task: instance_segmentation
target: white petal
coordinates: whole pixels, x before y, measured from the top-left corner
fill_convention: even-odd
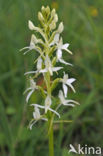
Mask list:
[[[72,64],[65,61],[63,59],[59,59],[60,62],[67,65],[74,66]]]
[[[30,71],[25,73],[23,74],[25,75],[35,73],[38,71]]]
[[[50,108],[48,109],[53,112],[60,118],[60,114],[54,110]]]
[[[62,55],[62,52],[59,48],[56,53],[57,54],[57,58],[58,60],[61,59]]]
[[[43,69],[38,72],[43,73],[47,72],[47,69]]]
[[[70,83],[69,85],[75,94],[75,92],[76,92],[74,88]]]
[[[64,50],[68,48],[69,44],[67,43],[62,45],[62,49],[64,49]]]
[[[72,78],[68,79],[66,83],[69,85],[69,84],[73,83],[76,79],[75,78]]]
[[[63,88],[65,97],[67,97],[67,93],[68,89],[66,85],[64,84],[63,83]]]
[[[33,90],[29,92],[26,98],[26,101],[27,103],[30,97],[34,91],[35,90]]]
[[[74,104],[80,105],[77,101],[71,100],[66,100],[68,104],[68,102],[71,103],[69,102],[74,103],[76,103]]]
[[[75,105],[73,104],[69,104],[65,103],[62,105],[69,106],[75,107]]]
[[[39,120],[34,121],[31,125],[30,123],[30,127],[29,125],[30,130],[32,130],[32,126]]]
[[[64,67],[53,67],[52,69],[53,71],[57,71],[63,68]]]

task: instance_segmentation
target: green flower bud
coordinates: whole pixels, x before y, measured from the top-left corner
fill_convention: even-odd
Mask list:
[[[28,26],[30,30],[34,30],[35,28],[34,24],[29,20],[28,22]]]
[[[64,27],[63,22],[61,22],[58,27],[58,31],[57,29],[58,33],[62,33],[64,29]]]
[[[53,20],[52,22],[49,26],[51,31],[52,30],[56,28],[56,24]]]
[[[54,17],[56,13],[56,10],[54,8],[51,12],[51,17]]]
[[[41,22],[44,21],[44,18],[41,12],[38,12],[38,18]]]
[[[50,14],[50,9],[48,5],[45,9],[46,14]]]
[[[58,15],[56,13],[54,16],[54,22],[58,22]]]

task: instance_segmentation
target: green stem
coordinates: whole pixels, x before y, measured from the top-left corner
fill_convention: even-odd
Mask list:
[[[48,128],[49,134],[48,132],[49,145],[49,156],[54,156],[54,147],[53,134],[53,124],[51,125],[51,118],[48,122]],[[51,126],[51,128],[49,127]],[[50,131],[49,129],[50,128]]]

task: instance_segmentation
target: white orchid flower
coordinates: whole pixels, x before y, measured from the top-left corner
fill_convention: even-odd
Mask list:
[[[42,70],[42,61],[41,57],[39,57],[37,63],[37,70],[35,71],[30,71],[25,73],[24,75],[30,74],[37,73],[41,70]]]
[[[30,105],[35,106],[39,108],[45,109],[45,113],[47,113],[48,110],[54,113],[60,118],[60,117],[59,113],[54,110],[51,108],[50,107],[52,102],[50,96],[48,95],[45,100],[45,106],[43,106],[36,104],[32,104]]]
[[[73,100],[66,100],[63,94],[62,90],[60,90],[59,93],[58,97],[60,98],[60,106],[62,104],[66,106],[70,106],[74,107],[76,103],[77,104],[79,105],[79,103]]]
[[[45,100],[45,112],[46,114],[49,109],[52,103],[50,96],[47,96]]]
[[[62,87],[63,85],[63,89],[65,97],[67,97],[68,87],[66,86],[68,86],[74,91],[72,92],[76,92],[72,84],[76,79],[74,78],[68,78],[68,74],[66,74],[64,73],[63,79],[60,81],[63,83]]]
[[[21,51],[27,49],[28,49],[28,50],[24,52],[24,55],[30,51],[34,49],[35,50],[39,52],[40,54],[40,51],[36,45],[35,45],[37,42],[37,40],[34,34],[33,36],[32,34],[31,38],[30,45],[19,50]]]
[[[67,49],[69,45],[68,43],[64,44],[63,43],[62,39],[61,37],[58,43],[57,41],[57,49],[56,53],[57,57],[57,61],[58,61],[62,63],[67,65],[71,65],[72,67],[72,64],[67,62],[62,59],[62,50],[64,50],[70,53],[71,55],[72,53]]]
[[[30,123],[30,126],[29,127],[31,131],[33,125],[39,120],[42,119],[40,120],[48,121],[48,119],[47,118],[43,118],[40,114],[40,111],[38,107],[36,106],[35,105],[33,115],[33,119]],[[35,118],[35,122],[34,120]],[[33,121],[33,122],[32,123],[32,121]]]
[[[30,87],[26,89],[24,93],[28,92],[26,99],[26,101],[27,103],[29,99],[33,92],[37,89],[38,89],[38,87],[32,78],[31,80],[30,78]]]
[[[39,71],[42,73],[48,72],[49,70],[50,75],[53,75],[53,72],[55,72],[63,68],[64,67],[53,67],[50,59],[48,56],[48,54],[45,59],[45,68]]]
[[[64,44],[63,45],[63,41],[61,37],[59,41],[59,36],[61,36],[57,33],[54,37],[54,40],[50,43],[50,47],[51,46],[56,44],[57,45],[56,49],[57,49],[56,53],[57,57],[57,61],[61,62],[62,63],[67,65],[71,65],[72,67],[72,64],[67,62],[62,59],[62,50],[64,50],[70,53],[71,54],[73,53],[67,49],[69,45],[68,43]]]

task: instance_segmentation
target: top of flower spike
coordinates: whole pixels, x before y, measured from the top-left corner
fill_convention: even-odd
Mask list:
[[[46,7],[42,6],[41,11],[41,13],[39,10],[38,14],[38,18],[41,24],[41,25],[43,29],[44,27],[45,31],[49,31],[47,32],[52,31],[56,28],[56,24],[58,21],[58,16],[55,9],[50,10],[49,6]],[[59,33],[63,33],[62,32],[64,29],[63,22],[61,22],[58,27],[58,28],[57,32]],[[30,20],[29,22],[29,27],[32,31],[33,30],[36,28]]]

